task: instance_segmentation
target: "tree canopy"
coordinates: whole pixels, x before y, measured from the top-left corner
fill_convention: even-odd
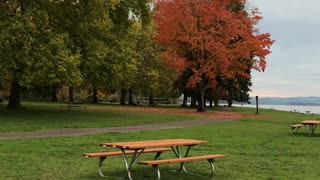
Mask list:
[[[55,90],[59,87],[67,86],[72,93],[73,87],[84,87],[93,91],[93,102],[98,102],[97,95],[99,90],[112,89],[121,90],[121,104],[125,104],[125,97],[128,89],[132,97],[134,91],[144,96],[149,96],[150,104],[154,95],[165,96],[177,95],[177,89],[186,95],[191,95],[197,98],[199,103],[198,110],[204,111],[205,96],[216,101],[226,95],[231,101],[234,99],[247,101],[251,83],[251,70],[264,71],[266,67],[266,57],[270,52],[270,48],[274,41],[270,39],[270,34],[260,33],[256,26],[261,18],[258,9],[246,10],[246,0],[134,0],[130,1],[122,0],[27,0],[23,1],[15,0],[0,1],[0,69],[2,73],[0,77],[0,89],[10,87],[8,108],[20,108],[20,89],[44,86],[51,87]],[[72,96],[70,92],[69,101]]]
[[[270,53],[269,49],[273,42],[270,38],[270,34],[261,34],[255,26],[261,18],[257,9],[250,12],[244,11],[246,0],[200,0],[196,1],[190,0],[157,0],[154,20],[157,26],[157,30],[156,39],[158,43],[166,48],[163,58],[168,60],[174,61],[173,56],[177,56],[185,62],[186,68],[190,69],[192,73],[188,80],[188,87],[199,89],[200,101],[199,111],[204,111],[204,91],[217,86],[219,77],[223,79],[233,79],[237,76],[250,77],[245,73],[247,69],[254,69],[260,71],[264,71],[266,64],[266,56]]]
[[[20,106],[19,90],[22,86],[27,87],[39,83],[54,84],[58,83],[63,84],[69,84],[80,79],[80,73],[78,68],[79,64],[79,54],[71,50],[68,45],[69,37],[67,33],[53,31],[50,25],[48,12],[43,9],[41,3],[29,0],[30,1],[5,1],[0,3],[0,40],[1,44],[0,49],[0,67],[2,74],[11,85],[11,90],[8,107],[19,108]]]

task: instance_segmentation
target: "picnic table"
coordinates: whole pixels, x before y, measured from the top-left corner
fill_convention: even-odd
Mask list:
[[[132,180],[131,172],[132,168],[137,162],[140,157],[142,153],[157,152],[164,152],[163,147],[170,147],[176,158],[172,159],[158,160],[144,161],[137,163],[143,165],[151,165],[156,169],[157,173],[158,179],[160,179],[160,174],[159,165],[163,164],[180,163],[180,167],[179,172],[190,173],[186,169],[184,165],[185,162],[198,161],[203,160],[207,160],[210,164],[212,172],[210,176],[213,176],[214,167],[213,160],[219,158],[224,158],[224,155],[206,155],[200,156],[188,157],[191,147],[202,144],[207,144],[208,142],[206,141],[190,139],[167,139],[163,140],[157,140],[139,141],[121,142],[117,142],[105,143],[99,144],[103,147],[111,148],[118,148],[122,152],[122,156],[125,164],[126,172],[124,179]],[[90,158],[90,156],[94,157],[98,153],[93,153],[89,154],[87,153],[83,155]],[[185,154],[181,154],[180,147],[186,147]],[[99,172],[101,176],[100,166],[101,168],[101,159],[100,161]],[[130,162],[128,155],[132,155]],[[159,156],[157,153],[155,160]],[[158,149],[162,148],[162,150]]]
[[[318,124],[320,124],[320,121],[316,120],[304,120],[306,121],[302,121],[301,124],[303,124],[306,128],[306,132],[307,130],[308,135],[312,135],[310,134],[314,135],[315,130]]]
[[[82,103],[70,102],[66,102],[65,105],[60,106],[63,108],[67,108],[69,110],[80,110],[81,108],[85,108],[87,107],[80,104]]]

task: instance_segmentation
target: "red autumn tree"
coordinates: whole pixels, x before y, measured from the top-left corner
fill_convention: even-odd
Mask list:
[[[261,18],[257,9],[248,12],[244,10],[246,0],[156,0],[155,5],[155,13],[154,20],[157,27],[156,41],[166,49],[164,59],[174,61],[173,56],[177,56],[183,59],[186,63],[186,67],[192,70],[192,74],[188,81],[188,86],[197,89],[200,96],[198,111],[204,111],[204,92],[209,88],[213,88],[218,84],[217,77],[222,77],[225,79],[230,79],[234,78],[238,75],[249,76],[242,72],[249,67],[260,71],[264,71],[266,64],[265,57],[270,53],[269,49],[273,42],[270,38],[270,34],[260,34],[258,30],[253,26],[258,23]]]

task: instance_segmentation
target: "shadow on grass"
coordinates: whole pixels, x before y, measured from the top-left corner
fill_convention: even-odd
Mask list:
[[[166,180],[195,180],[193,179],[202,180],[208,180],[210,177],[210,172],[206,174],[199,174],[195,175],[182,173],[177,173],[177,172],[179,165],[176,165],[176,168],[168,167],[164,166],[160,166],[161,178],[161,179]],[[150,180],[157,179],[157,174],[153,167],[139,167],[135,166],[132,171],[131,175],[133,179],[146,180]],[[99,172],[93,173],[91,173],[86,176],[82,177],[79,178],[84,179],[122,179],[126,175],[125,170],[114,170],[112,171],[108,170],[110,171],[106,171],[102,172],[108,177],[102,177],[97,173]],[[196,172],[191,172],[194,173],[198,173]]]
[[[294,132],[292,135],[290,132],[290,136],[294,137],[294,136],[298,137],[302,137],[315,138],[320,138],[320,132],[317,133],[316,131],[314,134],[310,134],[310,135],[306,132]]]

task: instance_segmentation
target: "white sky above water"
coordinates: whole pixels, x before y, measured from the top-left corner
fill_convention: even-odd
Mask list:
[[[252,8],[259,8],[263,18],[259,23],[258,27],[262,33],[270,33],[272,39],[276,41],[271,48],[272,52],[267,58],[267,67],[265,72],[252,72],[252,79],[253,84],[252,88],[251,96],[270,97],[282,97],[305,96],[320,96],[320,37],[318,34],[320,31],[320,0],[249,0],[248,5]]]

